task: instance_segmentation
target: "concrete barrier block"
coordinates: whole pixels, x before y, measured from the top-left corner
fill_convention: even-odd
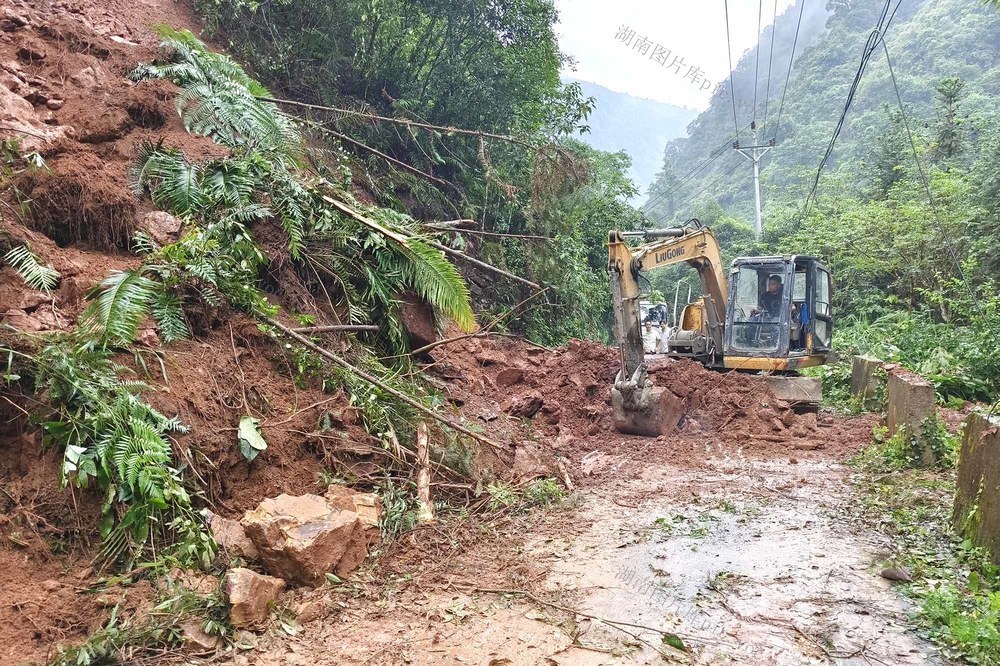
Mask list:
[[[995,562],[1000,563],[1000,420],[987,418],[979,414],[971,414],[965,421],[963,439],[960,452],[953,517],[956,532],[980,546],[989,550]]]
[[[936,407],[934,387],[929,381],[914,373],[899,368],[889,373],[888,386],[887,424],[890,436],[894,436],[902,430],[906,435],[914,440],[914,449],[920,453],[920,463],[930,466],[937,462],[933,445],[925,431],[927,420],[936,414]]]
[[[853,357],[850,392],[852,397],[858,398],[865,409],[877,409],[881,407],[880,403],[883,398],[886,384],[886,373],[884,369],[884,364],[881,360],[871,357],[858,355]]]
[[[770,388],[776,398],[794,404],[813,404],[818,405],[822,399],[822,380],[817,377],[797,377],[777,375],[773,376],[765,376],[761,378]]]

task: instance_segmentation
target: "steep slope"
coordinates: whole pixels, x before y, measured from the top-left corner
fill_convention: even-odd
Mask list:
[[[614,91],[594,83],[564,77],[564,81],[579,83],[584,95],[596,99],[594,109],[588,120],[590,131],[579,135],[582,140],[600,150],[611,152],[625,151],[633,160],[628,174],[640,193],[632,203],[637,204],[642,201],[661,166],[663,151],[669,140],[684,136],[686,125],[697,116],[694,110],[679,107]]]

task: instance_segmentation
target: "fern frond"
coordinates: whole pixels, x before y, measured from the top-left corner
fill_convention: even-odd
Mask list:
[[[145,231],[139,230],[133,234],[132,243],[132,249],[136,254],[145,255],[151,254],[158,249],[158,245]]]
[[[476,325],[475,317],[471,306],[471,296],[466,282],[455,267],[442,252],[412,237],[409,241],[409,248],[399,250],[404,259],[399,266],[405,284],[434,307],[453,320],[463,332],[472,332]]]
[[[81,328],[97,336],[104,346],[125,346],[134,341],[144,317],[148,314],[153,299],[156,293],[156,283],[141,275],[137,270],[116,272],[104,280],[97,289],[92,301],[81,316]]]
[[[163,147],[159,145],[145,144],[139,148],[138,158],[130,170],[130,182],[133,190],[140,196],[147,193],[157,206],[176,215],[191,215],[207,204],[207,197],[201,186],[202,167],[189,163],[180,151]]]
[[[175,294],[167,292],[161,285],[157,290],[150,307],[150,312],[163,338],[164,342],[169,343],[188,338],[190,334],[180,299]]]
[[[278,216],[282,227],[289,239],[289,250],[294,258],[298,258],[304,243],[305,232],[308,220],[308,194],[304,188],[292,178],[277,177],[273,180],[272,201],[274,209]]]
[[[42,264],[37,256],[25,246],[21,245],[13,248],[3,256],[5,260],[14,268],[29,287],[47,292],[55,288],[60,278],[60,273],[51,267]]]

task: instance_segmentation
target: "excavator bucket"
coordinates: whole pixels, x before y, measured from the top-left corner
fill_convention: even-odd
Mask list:
[[[683,401],[667,389],[647,384],[641,388],[625,386],[613,388],[611,392],[614,423],[617,430],[623,433],[647,436],[656,436],[674,432],[684,412],[685,407]]]

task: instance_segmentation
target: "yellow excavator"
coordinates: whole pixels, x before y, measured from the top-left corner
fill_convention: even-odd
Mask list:
[[[653,436],[673,431],[683,413],[683,405],[670,391],[653,385],[646,369],[639,302],[641,297],[640,277],[644,271],[684,262],[698,270],[702,287],[702,297],[686,304],[667,340],[667,357],[695,359],[711,369],[762,373],[777,397],[807,408],[817,406],[822,396],[819,379],[797,376],[798,369],[825,364],[830,353],[833,324],[831,305],[832,284],[829,269],[812,256],[794,255],[737,258],[731,265],[728,287],[718,242],[709,228],[692,218],[684,227],[629,232],[614,230],[609,233],[609,273],[620,353],[620,366],[611,395],[616,429],[626,433]],[[646,243],[636,246],[628,245],[627,238],[641,238]]]

